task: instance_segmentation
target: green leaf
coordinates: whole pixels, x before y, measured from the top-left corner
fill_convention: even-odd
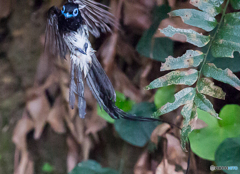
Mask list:
[[[219,68],[224,69],[228,68],[233,72],[239,72],[240,70],[240,65],[239,67],[240,61],[240,54],[238,52],[234,52],[234,58],[230,58],[222,57],[221,58],[217,57],[213,57],[210,51],[207,57],[207,62],[213,63],[214,64]],[[206,51],[207,51],[207,48],[206,47],[202,48]]]
[[[117,107],[121,109],[125,112],[126,112],[130,111],[135,103],[135,102],[126,98],[125,95],[117,91],[116,92],[116,103],[115,103]],[[99,105],[97,105],[97,114],[103,118],[110,123],[114,123],[116,121],[110,117],[106,112],[99,107]]]
[[[176,70],[178,71],[173,71],[155,80],[148,85],[145,89],[147,90],[161,87],[166,86],[168,86],[174,84],[178,84],[189,85],[189,86],[193,85],[196,81],[198,77],[198,71],[194,69],[191,69],[187,71],[182,71]]]
[[[197,93],[194,99],[194,102],[198,108],[209,113],[213,116],[217,118],[218,118],[218,114],[215,111],[212,104],[203,94]]]
[[[156,112],[151,116],[153,117],[157,117],[174,110],[178,108],[178,107],[189,103],[193,103],[192,102],[195,96],[196,92],[195,88],[187,87],[189,88],[186,88],[180,91],[176,94],[174,95],[175,97],[175,101],[172,103],[168,103],[163,106]]]
[[[169,16],[166,14],[170,11],[170,7],[166,5],[161,5],[163,6],[157,7],[154,11],[154,20],[152,25],[149,29],[145,31],[136,48],[138,52],[142,55],[146,57],[152,58],[152,59],[160,61],[164,61],[164,58],[171,54],[173,54],[173,42],[171,39],[167,38],[153,38],[155,33],[157,30],[161,21]]]
[[[89,160],[78,164],[69,174],[120,174],[117,171],[109,168],[102,168],[100,164],[93,160]]]
[[[209,1],[203,0],[190,0],[190,4],[195,5],[193,6],[197,7],[203,11],[204,11],[213,16],[215,16],[220,13],[222,9],[220,5],[225,1],[223,0],[207,0]]]
[[[228,169],[223,171],[227,173],[228,174],[237,174],[239,173],[240,161],[240,137],[235,137],[237,138],[228,138],[223,141],[218,147],[215,154],[215,161],[218,167],[219,166],[233,166],[238,167],[238,170],[232,170]]]
[[[219,115],[219,116],[222,120],[216,119],[218,118],[212,117],[209,113],[199,110],[197,110],[198,116],[198,118],[204,121],[208,126],[201,129],[194,130],[190,133],[189,137],[191,144],[192,151],[202,158],[214,161],[214,155],[217,149],[221,142],[227,138],[236,137],[240,136],[240,120],[239,116],[240,110],[240,106],[236,105],[227,105],[222,108],[222,109]]]
[[[54,169],[53,166],[48,163],[44,163],[43,167],[42,165],[42,170],[43,172],[47,172],[48,173],[53,172]]]
[[[166,62],[161,65],[160,71],[163,71],[177,69],[183,68],[196,67],[202,62],[204,58],[204,54],[202,52],[198,51],[191,50],[187,50],[187,52],[183,55],[181,57],[175,58],[171,56],[170,55],[167,59],[166,57]]]
[[[213,42],[212,48],[211,50],[214,57],[229,57],[233,58],[233,54],[235,50],[236,51],[240,52],[240,31],[239,33],[240,27],[240,12],[235,12],[237,13],[230,13],[225,15],[224,22],[222,26],[219,30],[217,35]]]
[[[181,111],[181,113],[184,119],[182,131],[181,129],[181,142],[182,150],[183,148],[186,152],[186,143],[188,139],[188,137],[192,130],[193,130],[192,123],[193,122],[197,119],[197,106],[192,102],[187,104],[186,104]]]
[[[215,79],[216,80],[226,83],[232,86],[238,90],[240,90],[240,81],[237,76],[232,73],[232,71],[227,68],[228,69],[223,70],[219,68],[217,68],[214,64],[210,63],[206,64],[205,64],[202,71],[203,75],[207,77],[211,77]]]
[[[197,88],[198,92],[214,97],[220,99],[225,99],[225,97],[226,93],[224,92],[223,92],[222,88],[219,87],[214,85],[214,83],[209,79],[205,78],[201,78],[198,82],[197,84]]]
[[[233,8],[237,10],[239,10],[240,8],[240,1],[238,0],[230,0],[230,2]]]
[[[209,31],[213,30],[216,27],[217,23],[216,19],[211,15],[209,14],[208,13],[193,9],[178,9],[180,10],[175,10],[169,13],[170,16],[177,16],[181,17],[182,21],[187,24],[193,26],[204,29],[204,30]]]
[[[168,102],[174,102],[174,97],[175,89],[176,89],[175,85],[171,85],[169,86],[163,87],[157,90],[156,94],[154,96],[154,102],[157,108],[160,108]]]
[[[188,126],[189,124],[191,127],[191,121],[196,118],[197,118],[197,106],[192,102],[190,103],[189,103],[185,105],[184,106],[181,111],[181,113],[184,119],[183,126],[184,127]]]
[[[146,144],[150,139],[151,134],[154,129],[156,128],[159,123],[160,122],[150,122],[134,121],[122,119],[120,119],[115,121],[114,125],[116,130],[122,139],[131,144],[136,146],[141,147],[145,146]],[[144,102],[135,105],[130,113],[139,116],[150,117],[156,109],[154,104],[152,103]]]
[[[190,133],[192,130],[190,125],[187,126],[182,128],[181,131],[181,146],[184,151],[187,151],[186,146],[187,141],[188,143],[188,137]]]
[[[167,28],[161,29],[160,30],[162,33],[169,37],[171,37],[175,35],[175,34],[179,34],[184,36],[186,37],[186,41],[190,43],[199,47],[202,47],[206,45],[210,40],[210,36],[205,36],[191,29],[183,29],[175,28],[169,25]]]

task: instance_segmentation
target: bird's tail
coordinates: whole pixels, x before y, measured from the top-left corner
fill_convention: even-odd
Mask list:
[[[116,100],[116,94],[114,89],[109,79],[105,73],[105,72],[95,56],[96,55],[92,55],[92,64],[89,69],[89,71],[86,77],[86,80],[89,87],[99,104],[113,119],[117,119],[121,118],[138,121],[160,121],[159,119],[147,117],[135,116],[125,112],[117,107],[115,104]]]

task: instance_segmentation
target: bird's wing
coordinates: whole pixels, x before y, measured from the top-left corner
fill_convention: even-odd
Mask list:
[[[117,26],[119,25],[115,22],[114,17],[111,13],[107,11],[108,7],[100,3],[98,3],[92,0],[68,0],[68,2],[71,2],[79,5],[79,9],[86,25],[88,26],[88,30],[96,37],[99,37],[100,35],[100,31],[105,33],[106,32],[111,32],[111,30],[110,26]]]
[[[58,16],[59,16],[61,12],[57,7],[54,6],[50,8],[48,12],[48,16],[46,28],[45,35],[45,51],[47,50],[54,55],[58,56],[58,54],[61,58],[65,58],[66,53],[67,55],[68,48],[63,38],[59,32],[58,23]]]

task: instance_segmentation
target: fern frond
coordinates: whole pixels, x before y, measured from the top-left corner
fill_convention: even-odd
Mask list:
[[[239,9],[240,7],[240,1],[232,0],[227,0],[223,10],[221,6],[225,0],[211,0],[207,1],[201,0],[191,0],[190,3],[199,8],[199,10],[193,9],[182,9],[173,11],[168,14],[172,17],[181,17],[183,22],[189,25],[200,28],[208,32],[214,30],[213,36],[207,36],[190,29],[185,29],[175,28],[169,25],[169,27],[159,30],[168,37],[172,37],[177,34],[183,35],[186,39],[186,41],[196,46],[201,47],[207,45],[207,51],[203,53],[199,51],[189,50],[182,56],[177,58],[170,57],[166,58],[166,62],[162,64],[160,71],[171,70],[175,70],[162,77],[155,80],[148,85],[146,89],[150,89],[157,88],[174,84],[182,84],[192,86],[196,81],[196,88],[189,87],[182,90],[175,94],[175,101],[172,103],[168,103],[160,108],[159,110],[152,115],[152,117],[157,117],[169,112],[181,106],[184,106],[181,112],[184,118],[183,127],[181,134],[183,148],[185,148],[185,143],[190,132],[193,130],[192,123],[197,117],[197,108],[205,111],[209,113],[214,117],[219,118],[213,107],[212,103],[207,99],[205,95],[211,96],[220,99],[225,99],[225,94],[221,88],[217,86],[209,79],[205,77],[208,77],[228,84],[240,91],[240,80],[228,69],[223,70],[217,67],[213,64],[206,61],[211,51],[214,57],[227,57],[232,58],[234,50],[240,52],[240,12],[226,14],[226,10],[230,2],[234,8]],[[181,71],[175,69],[189,68],[191,67],[199,67],[198,71],[193,69]],[[220,21],[218,23],[215,16],[222,12]]]

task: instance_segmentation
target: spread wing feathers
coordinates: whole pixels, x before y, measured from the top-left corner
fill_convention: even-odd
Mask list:
[[[72,109],[74,108],[75,102],[75,94],[77,94],[78,98],[79,118],[85,118],[86,112],[86,102],[84,98],[84,86],[83,82],[81,69],[76,65],[75,65],[72,60],[71,65],[71,76],[70,80],[69,95],[69,104]],[[76,71],[76,78],[77,84],[76,86],[75,79],[75,69]]]
[[[72,2],[76,4],[79,4],[79,9],[86,25],[87,25],[89,30],[95,37],[99,37],[100,35],[100,31],[103,32],[111,32],[109,25],[112,26],[119,25],[115,23],[114,17],[111,13],[104,9],[104,8],[108,9],[108,7],[100,3],[98,3],[92,0],[68,0],[68,2]]]
[[[61,12],[57,7],[54,6],[49,9],[48,14],[47,24],[45,34],[45,51],[47,50],[51,53],[56,56],[58,55],[62,58],[65,58],[66,53],[67,55],[68,48],[63,38],[59,32],[58,25],[58,16],[59,16]]]

